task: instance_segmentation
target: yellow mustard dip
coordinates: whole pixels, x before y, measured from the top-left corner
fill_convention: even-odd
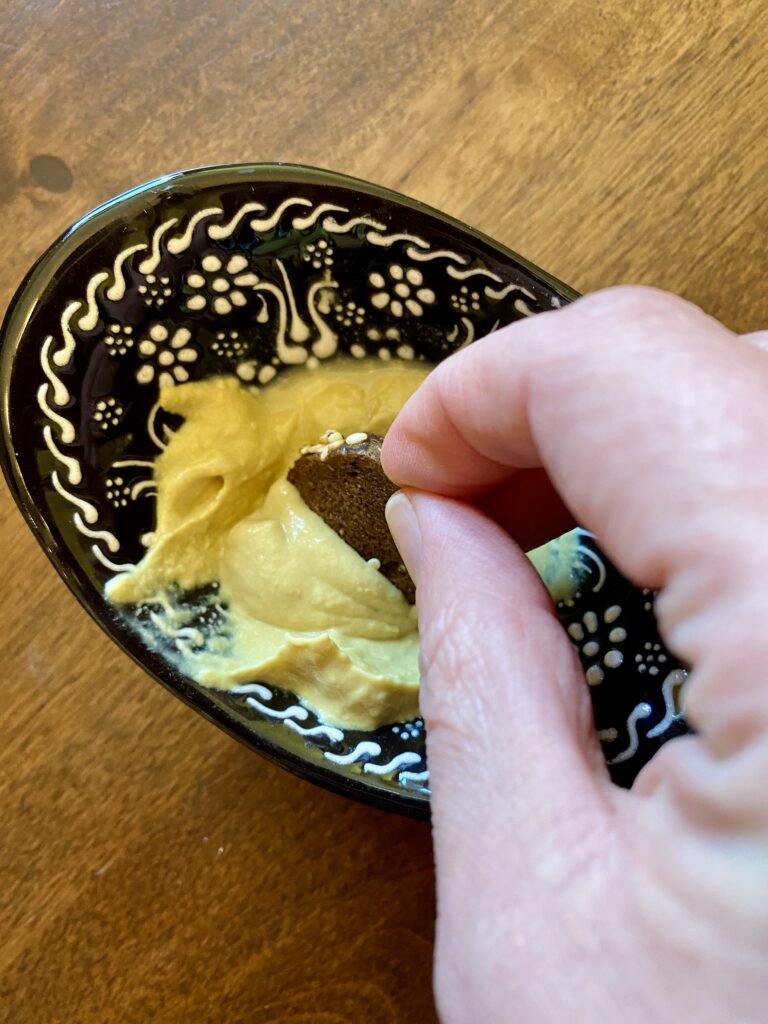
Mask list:
[[[166,609],[169,623],[184,621],[174,607],[173,588],[191,589],[218,581],[220,605],[226,609],[226,637],[197,651],[181,645],[180,668],[207,686],[229,688],[255,679],[294,690],[328,722],[364,729],[418,715],[418,639],[416,613],[396,587],[364,560],[312,511],[285,477],[301,448],[332,426],[345,434],[360,430],[384,434],[405,401],[425,377],[429,368],[416,363],[338,360],[315,369],[291,371],[255,394],[234,378],[220,377],[162,390],[161,405],[185,420],[155,464],[157,523],[152,544],[138,567],[109,581],[106,595],[115,603],[157,602]]]
[[[116,604],[147,604],[163,610],[152,619],[173,643],[174,658],[183,672],[206,686],[230,689],[257,680],[293,690],[329,724],[366,729],[418,715],[418,639],[416,611],[396,588],[307,507],[285,475],[303,447],[332,427],[345,434],[361,430],[383,434],[429,370],[416,363],[338,359],[314,369],[292,370],[261,390],[247,389],[235,377],[219,377],[162,390],[161,405],[185,419],[153,466],[157,492],[157,524],[150,547],[136,569],[117,575],[106,586],[107,597]],[[556,601],[574,589],[575,532],[529,554]],[[179,598],[180,592],[218,583],[217,602],[224,626],[212,639],[195,642],[196,631]]]

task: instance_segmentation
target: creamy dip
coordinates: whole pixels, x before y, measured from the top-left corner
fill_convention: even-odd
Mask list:
[[[415,363],[341,360],[314,369],[290,371],[262,390],[247,389],[235,378],[219,377],[162,390],[161,405],[185,419],[156,461],[157,523],[148,552],[136,568],[111,579],[106,592],[112,603],[155,606],[151,621],[171,641],[181,670],[206,686],[228,688],[257,680],[293,690],[328,723],[364,729],[418,715],[418,638],[416,612],[397,588],[347,544],[308,507],[285,475],[302,447],[331,426],[346,434],[361,430],[384,434],[403,404],[425,377],[429,368]],[[576,543],[567,537],[531,555],[556,599],[569,590]],[[214,639],[200,637],[179,595],[214,584],[221,627]]]
[[[297,490],[284,477],[304,445],[332,426],[346,434],[362,428],[382,435],[429,370],[425,365],[401,362],[337,360],[314,369],[289,372],[255,394],[234,378],[220,377],[163,390],[160,404],[185,420],[155,464],[158,521],[148,552],[135,570],[117,576],[107,585],[107,596],[115,603],[151,603],[165,609],[164,624],[189,638],[188,626],[173,594],[218,582],[218,604],[226,611],[221,640],[198,649],[192,642],[177,646],[181,669],[204,685],[227,688],[257,679],[294,690],[328,721],[362,729],[418,715],[418,641],[416,613],[396,587],[364,560],[304,504]]]

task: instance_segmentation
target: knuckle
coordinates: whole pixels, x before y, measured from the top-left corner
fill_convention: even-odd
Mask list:
[[[678,296],[653,287],[634,285],[624,285],[602,290],[583,297],[577,302],[584,314],[596,319],[602,319],[621,324],[635,323],[641,325],[648,323],[655,324],[661,321],[682,323],[704,322],[709,319],[698,307]]]

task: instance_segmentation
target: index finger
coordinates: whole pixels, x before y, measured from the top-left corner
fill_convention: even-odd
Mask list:
[[[738,342],[737,336],[684,300],[649,288],[622,287],[584,297],[568,307],[520,321],[468,347],[438,366],[404,407],[386,437],[382,456],[387,474],[398,484],[455,497],[470,498],[510,481],[520,470],[543,468],[577,521],[597,533],[608,554],[638,582],[660,587],[685,556],[706,543],[712,532],[731,545],[739,539],[723,525],[735,516],[761,517],[768,497],[768,361],[762,352]]]
[[[403,409],[386,437],[383,453],[384,470],[397,484],[450,496],[471,497],[513,480],[520,470],[543,468],[568,509],[597,537],[608,555],[635,584],[665,589],[656,605],[664,638],[675,653],[695,667],[686,696],[686,712],[718,757],[738,750],[768,728],[768,703],[765,699],[764,666],[768,657],[768,633],[755,625],[756,610],[767,607],[768,539],[764,522],[768,499],[768,357],[684,300],[647,288],[619,288],[584,297],[565,309],[520,321],[466,348],[437,367]],[[525,513],[534,522],[539,513],[534,503]]]

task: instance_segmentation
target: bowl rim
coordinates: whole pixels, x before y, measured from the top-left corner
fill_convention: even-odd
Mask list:
[[[511,249],[468,224],[425,203],[388,188],[335,171],[294,163],[269,162],[203,165],[164,174],[129,189],[101,203],[77,219],[45,248],[23,277],[11,299],[0,326],[0,462],[7,485],[26,522],[66,585],[101,630],[142,670],[209,721],[280,767],[325,789],[386,810],[421,819],[429,818],[429,798],[398,790],[385,790],[331,765],[318,764],[296,754],[248,728],[247,724],[214,700],[205,687],[186,685],[176,672],[159,670],[162,659],[150,668],[126,630],[110,628],[78,576],[62,553],[20,470],[12,442],[10,386],[15,357],[33,312],[57,271],[79,247],[119,217],[123,208],[140,196],[156,201],[182,184],[204,187],[237,184],[239,175],[244,183],[306,184],[341,187],[421,213],[474,238],[569,299],[576,299],[579,293]]]

